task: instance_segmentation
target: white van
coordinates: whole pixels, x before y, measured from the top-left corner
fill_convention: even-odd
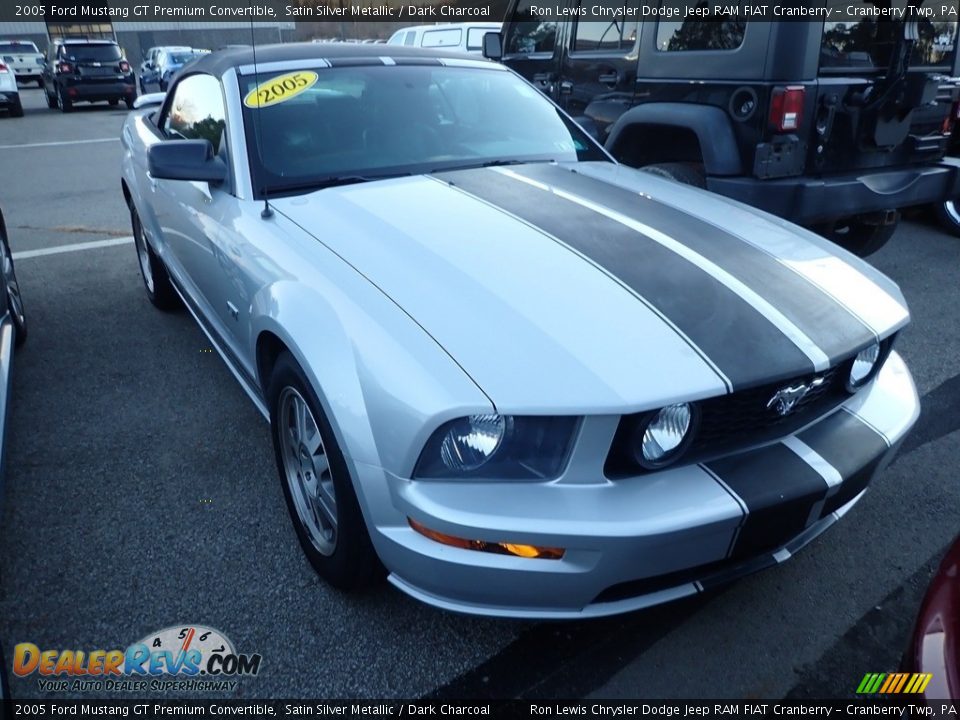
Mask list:
[[[484,35],[490,32],[500,32],[502,23],[488,22],[466,22],[464,23],[453,23],[411,26],[399,29],[390,38],[387,44],[465,52],[481,54]]]

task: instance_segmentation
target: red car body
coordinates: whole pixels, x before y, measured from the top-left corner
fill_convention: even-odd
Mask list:
[[[906,658],[910,670],[916,672],[931,673],[933,677],[927,686],[924,695],[927,700],[960,698],[960,538],[958,538],[943,559],[928,589],[920,609]]]

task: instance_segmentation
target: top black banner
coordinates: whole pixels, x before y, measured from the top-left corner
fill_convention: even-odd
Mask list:
[[[502,21],[508,0],[86,0],[0,0],[0,35],[18,31],[15,27],[2,27],[4,22],[102,23],[111,22],[223,22],[284,23],[329,21],[418,23],[425,22]],[[960,21],[960,0],[902,0],[867,2],[856,0],[795,0],[783,2],[750,2],[726,3],[709,0],[641,0],[622,4],[618,18],[610,18],[610,2],[582,3],[574,8],[556,0],[545,0],[529,5],[530,18],[545,21],[609,22],[619,19],[646,21],[666,20],[679,21],[687,20],[787,22],[791,21],[849,23],[869,21],[908,21],[924,24]]]

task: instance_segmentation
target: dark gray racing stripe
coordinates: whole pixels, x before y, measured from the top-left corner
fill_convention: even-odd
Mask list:
[[[565,191],[647,224],[678,240],[749,286],[771,303],[825,353],[832,364],[876,340],[873,331],[822,290],[762,250],[719,228],[692,215],[635,192],[586,176],[556,165],[542,163],[511,167],[511,172]]]
[[[746,559],[781,547],[805,530],[814,506],[823,499],[827,491],[827,486],[820,474],[784,445],[778,443],[707,463],[703,467],[722,482],[746,505],[748,512],[740,529],[730,555],[731,559]]]
[[[734,390],[811,373],[815,368],[809,357],[762,313],[710,274],[644,234],[604,215],[559,196],[489,170],[480,169],[436,173],[435,177],[521,219],[570,247],[618,279],[666,317],[725,375]],[[569,290],[576,292],[575,283]]]
[[[840,410],[798,434],[799,439],[816,452],[835,468],[844,479],[836,491],[827,498],[821,516],[831,513],[851,500],[869,485],[877,468],[889,446],[886,438],[854,414]]]

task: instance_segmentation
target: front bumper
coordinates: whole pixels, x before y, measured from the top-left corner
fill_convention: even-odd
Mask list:
[[[566,474],[551,483],[410,481],[365,464],[356,466],[376,548],[395,586],[424,602],[450,610],[487,615],[550,618],[602,616],[639,609],[700,592],[720,583],[783,561],[829,527],[860,499],[875,474],[887,465],[920,412],[913,380],[899,355],[892,353],[874,381],[840,408],[780,441],[710,462],[610,482],[602,474],[602,460],[617,417],[586,418]],[[461,538],[565,548],[562,560],[530,559],[457,548],[435,542],[409,528],[408,517],[435,531]]]
[[[960,195],[960,159],[946,158],[935,164],[891,171],[875,171],[858,174],[818,178],[800,177],[765,180],[749,177],[710,177],[707,181],[708,189],[799,224],[807,225],[857,215],[902,208],[917,205],[941,202]]]

